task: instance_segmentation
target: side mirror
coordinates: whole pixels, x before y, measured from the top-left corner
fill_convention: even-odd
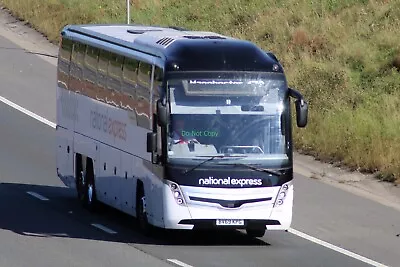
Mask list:
[[[306,126],[307,125],[308,117],[308,104],[303,100],[305,99],[301,98],[295,101],[296,114],[297,126],[302,128]]]
[[[156,152],[157,150],[157,134],[152,132],[151,133],[147,133],[147,152],[152,153]]]
[[[161,100],[158,100],[157,103],[157,118],[158,118],[157,122],[159,126],[163,126],[167,125],[168,119],[168,112],[167,107],[162,104]]]

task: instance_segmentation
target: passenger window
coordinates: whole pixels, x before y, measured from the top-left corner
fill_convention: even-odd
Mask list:
[[[107,85],[107,74],[110,55],[110,53],[109,52],[104,50],[100,50],[99,57],[97,79],[98,88],[97,97],[98,100],[105,101],[106,98],[108,94]]]
[[[97,94],[97,81],[96,83],[97,77],[97,70],[98,60],[99,50],[96,48],[88,46],[87,49],[85,58],[84,63],[84,71],[85,89],[84,94],[90,97],[95,98]]]
[[[58,58],[64,62],[70,62],[70,60],[72,49],[72,41],[68,39],[64,38],[62,40],[60,52],[60,58]]]
[[[138,61],[133,59],[127,58],[125,58],[124,66],[123,71],[123,80],[128,83],[133,85],[136,86],[137,80],[138,65]]]
[[[136,95],[137,77],[138,65],[138,61],[130,58],[125,58],[123,70],[123,80],[122,84],[123,100],[123,106],[129,110],[133,110],[135,109],[136,101],[135,103]]]
[[[139,67],[138,77],[138,81],[139,85],[145,87],[149,88],[150,86],[150,85],[151,65],[145,62],[140,62]]]
[[[84,57],[85,55],[86,45],[79,43],[75,43],[73,47],[72,59],[73,63],[74,63],[81,66],[82,64],[83,66]]]
[[[73,49],[71,57],[70,74],[70,87],[72,91],[77,92],[81,92],[84,90],[83,75],[83,63],[86,45],[78,43],[75,42],[73,45]]]
[[[60,51],[59,50],[58,67],[57,69],[58,73],[58,86],[61,88],[69,90],[69,75],[70,61],[72,50],[72,41],[68,39],[63,38],[61,42]]]
[[[138,86],[136,90],[136,95],[138,99],[137,110],[138,114],[137,116],[138,126],[140,126],[147,129],[151,129],[150,120],[150,81],[152,66],[145,62],[139,62],[138,82]]]
[[[109,63],[108,68],[108,90],[109,88],[111,94],[110,97],[107,102],[112,103],[117,106],[121,106],[122,97],[121,92],[122,71],[123,61],[123,57],[115,54],[111,54]]]

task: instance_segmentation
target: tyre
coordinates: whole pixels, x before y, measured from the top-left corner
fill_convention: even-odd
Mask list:
[[[146,199],[144,191],[143,186],[142,184],[138,184],[138,187],[136,203],[136,211],[138,226],[141,232],[146,235],[150,235],[151,233],[151,225],[149,224],[146,209]]]
[[[97,208],[98,204],[96,194],[95,185],[94,168],[92,159],[88,158],[86,164],[86,182],[84,187],[85,189],[84,201],[83,203],[86,208],[91,211],[95,211]]]
[[[94,168],[92,159],[87,158],[85,172],[83,169],[82,155],[77,155],[76,160],[76,184],[78,199],[85,208],[91,211],[95,211],[97,206],[97,202],[95,186],[94,172]]]
[[[82,156],[79,154],[77,154],[76,157],[76,162],[75,160],[76,167],[75,171],[76,183],[77,197],[80,202],[83,203],[85,191],[85,178],[83,170],[82,161]]]

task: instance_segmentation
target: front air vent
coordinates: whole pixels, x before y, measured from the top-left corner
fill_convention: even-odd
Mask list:
[[[184,38],[191,39],[215,39],[213,40],[218,39],[226,39],[225,37],[219,36],[196,36],[192,35],[194,36],[183,36]]]
[[[161,39],[156,42],[156,43],[166,47],[167,46],[173,42],[174,40],[174,39],[169,37],[165,37]]]

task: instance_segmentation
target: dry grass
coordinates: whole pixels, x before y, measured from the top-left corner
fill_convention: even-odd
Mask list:
[[[134,22],[142,24],[175,25],[200,30],[209,30],[253,41],[264,48],[273,51],[282,62],[287,73],[290,85],[302,91],[310,102],[310,123],[306,129],[295,129],[296,148],[323,160],[340,162],[354,169],[378,173],[380,179],[400,182],[400,107],[400,27],[400,1],[392,0],[369,0],[325,1],[295,0],[282,1],[278,0],[194,0],[190,1],[176,0],[131,0],[132,6],[131,16]],[[65,24],[125,22],[125,0],[0,0],[9,9],[48,36],[50,40],[57,41],[59,31]]]

